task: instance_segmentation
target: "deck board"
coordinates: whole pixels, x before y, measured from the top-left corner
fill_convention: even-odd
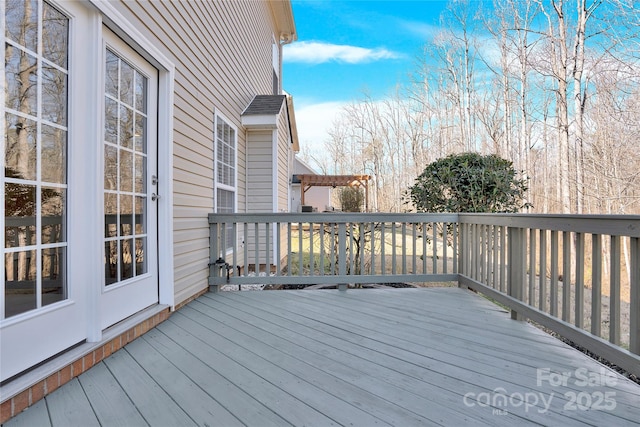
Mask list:
[[[146,426],[147,424],[131,400],[110,372],[104,363],[99,364],[82,374],[78,378],[89,400],[92,404],[96,417],[102,425],[120,426],[125,427]]]
[[[206,294],[175,313],[165,322],[10,421],[7,426],[30,425],[209,425],[235,426],[334,425],[457,425],[636,425],[640,419],[640,387],[528,323],[510,320],[508,312],[474,293],[458,288],[394,289],[234,292]],[[596,374],[603,370],[615,379],[614,385],[583,386],[572,376],[565,385],[552,385],[547,381],[538,382],[539,369],[575,374],[580,367]],[[615,408],[595,410],[594,405],[572,408],[572,396],[594,399],[604,392],[612,393]],[[541,402],[527,407],[523,402],[534,397],[548,400],[548,408]],[[486,396],[493,405],[484,405],[479,396]]]

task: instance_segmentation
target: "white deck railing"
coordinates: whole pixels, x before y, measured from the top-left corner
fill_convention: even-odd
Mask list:
[[[405,282],[454,282],[479,292],[508,307],[516,319],[530,319],[640,377],[640,220],[639,216],[602,216],[503,214],[423,214],[269,213],[257,214],[210,215],[211,236],[210,289],[216,292],[221,285],[271,284],[290,285],[335,285],[344,290],[348,285]]]

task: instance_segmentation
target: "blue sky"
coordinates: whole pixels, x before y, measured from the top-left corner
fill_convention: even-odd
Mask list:
[[[298,41],[284,47],[283,58],[283,88],[294,97],[300,139],[302,146],[313,151],[320,149],[326,136],[326,129],[342,106],[361,97],[365,90],[375,99],[379,99],[390,93],[399,82],[405,82],[409,73],[415,69],[415,62],[423,47],[437,30],[441,13],[447,2],[426,0],[416,1],[320,1],[303,0],[292,2],[298,37]]]

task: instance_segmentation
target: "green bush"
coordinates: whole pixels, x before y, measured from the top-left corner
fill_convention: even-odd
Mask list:
[[[526,180],[517,178],[517,174],[511,162],[494,155],[483,156],[476,153],[462,153],[442,158],[428,165],[413,186],[409,188],[409,197],[411,202],[419,212],[460,212],[489,213],[502,212],[513,213],[531,205],[524,201],[524,196],[527,190]]]

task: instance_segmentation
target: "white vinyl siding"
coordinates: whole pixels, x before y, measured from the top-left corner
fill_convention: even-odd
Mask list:
[[[214,211],[214,148],[212,142],[214,131],[212,118],[218,108],[237,130],[237,164],[242,169],[246,163],[246,132],[241,128],[240,115],[256,94],[270,94],[273,86],[273,57],[272,47],[275,26],[268,2],[118,2],[113,5],[168,57],[176,65],[174,88],[173,207],[175,304],[179,304],[207,287],[209,252],[209,230],[207,215]],[[246,184],[243,171],[239,170],[237,176],[237,207],[242,211],[246,205]]]
[[[278,159],[275,164],[277,167],[277,211],[284,212],[289,212],[290,188],[290,179],[292,175],[292,171],[290,168],[291,141],[286,107],[279,116],[277,150]]]
[[[273,154],[273,132],[269,130],[263,131],[251,131],[248,135],[248,145],[247,150],[248,154],[247,171],[247,212],[273,212]]]

